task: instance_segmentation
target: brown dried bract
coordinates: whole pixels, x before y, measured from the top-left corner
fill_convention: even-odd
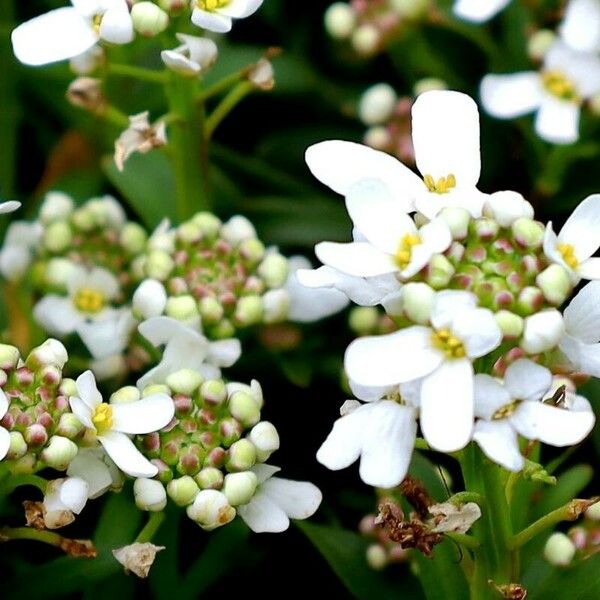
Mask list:
[[[158,552],[166,548],[149,543],[135,543],[130,545],[113,550],[113,555],[117,561],[123,565],[126,573],[132,572],[137,576],[141,578],[147,577]]]
[[[407,475],[399,487],[399,491],[408,501],[422,519],[426,519],[429,515],[429,508],[433,503],[424,485],[418,480],[409,475]]]
[[[59,545],[60,549],[70,556],[81,558],[97,558],[97,551],[91,540],[79,540],[66,538],[62,538]]]
[[[491,579],[488,583],[494,587],[506,600],[524,600],[527,596],[527,591],[521,584],[513,583],[503,585],[499,585],[494,582]]]
[[[27,500],[22,502],[25,511],[26,523],[27,526],[38,530],[42,530],[46,529],[43,506],[42,502],[30,501]]]

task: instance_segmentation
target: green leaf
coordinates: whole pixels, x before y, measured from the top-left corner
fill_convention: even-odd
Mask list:
[[[389,600],[403,598],[417,600],[423,597],[419,584],[412,574],[406,572],[401,579],[394,581],[386,574],[374,571],[366,563],[365,555],[369,542],[358,534],[347,530],[305,522],[296,522],[297,526],[311,541],[327,561],[333,570],[354,597],[360,600]]]

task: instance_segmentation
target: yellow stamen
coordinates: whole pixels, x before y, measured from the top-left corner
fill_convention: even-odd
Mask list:
[[[98,435],[101,435],[112,429],[113,425],[113,410],[112,406],[106,403],[102,403],[96,407],[94,414],[92,417],[92,422],[96,429]]]
[[[562,100],[573,102],[579,102],[580,100],[574,83],[567,78],[562,72],[554,70],[542,72],[542,82],[547,91],[554,96]]]
[[[99,35],[103,15],[101,14],[97,14],[92,17],[92,28],[94,29],[95,33]]]
[[[73,303],[78,310],[85,313],[95,314],[99,312],[104,308],[106,301],[104,294],[100,291],[89,288],[83,288],[77,291],[73,299]]]
[[[451,189],[456,187],[456,179],[454,175],[450,174],[445,177],[441,177],[436,181],[432,176],[428,174],[424,176],[423,180],[428,190],[433,193],[443,194],[448,193]]]
[[[227,6],[231,0],[197,0],[197,4],[198,8],[205,11],[212,12],[220,8]]]
[[[434,347],[442,351],[449,358],[463,358],[466,356],[466,352],[462,342],[457,338],[447,329],[443,329],[437,331],[432,334],[432,343]]]
[[[519,405],[521,401],[519,400],[515,400],[508,404],[503,406],[495,412],[492,416],[492,420],[500,420],[508,417],[513,414]]]
[[[412,251],[413,247],[421,244],[422,242],[421,237],[417,234],[405,234],[402,238],[399,244],[398,249],[395,255],[395,261],[399,268],[402,269],[406,268],[410,262],[412,257]]]
[[[558,244],[557,248],[566,264],[573,269],[577,269],[579,262],[576,256],[574,246],[570,244]]]

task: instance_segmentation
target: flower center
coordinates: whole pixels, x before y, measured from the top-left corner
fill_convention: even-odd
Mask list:
[[[230,4],[231,0],[197,0],[197,5],[199,9],[209,12],[213,12]]]
[[[95,32],[95,33],[99,35],[102,21],[103,15],[102,13],[98,13],[93,15],[91,21],[91,25]]]
[[[434,347],[440,350],[449,358],[463,358],[466,356],[466,352],[462,342],[454,336],[451,333],[448,329],[443,329],[432,333],[432,343]]]
[[[96,407],[92,420],[98,435],[101,435],[112,429],[113,425],[113,411],[112,406],[106,403],[102,403]]]
[[[520,400],[515,400],[510,403],[503,406],[496,411],[492,416],[492,420],[500,420],[508,417],[513,414],[521,402]]]
[[[100,291],[89,288],[83,288],[77,291],[73,299],[73,303],[80,312],[95,314],[99,312],[104,308],[106,301],[105,295]]]
[[[574,102],[578,102],[579,98],[574,83],[567,78],[563,73],[559,71],[552,70],[542,73],[542,81],[545,88],[550,94],[562,100]]]
[[[398,249],[395,255],[395,262],[400,269],[403,269],[407,267],[411,260],[413,247],[421,244],[423,239],[417,234],[405,234],[402,238],[399,244]]]
[[[573,269],[577,269],[579,262],[575,254],[575,249],[573,245],[569,244],[558,244],[557,248],[562,256],[564,261],[567,265]]]
[[[428,190],[433,193],[442,194],[448,193],[451,189],[456,187],[456,177],[452,174],[448,174],[447,177],[441,177],[436,180],[430,175],[425,175],[423,180]]]

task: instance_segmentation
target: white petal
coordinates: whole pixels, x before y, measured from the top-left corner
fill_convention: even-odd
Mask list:
[[[98,405],[102,403],[102,397],[97,388],[95,379],[93,374],[89,369],[79,376],[76,381],[76,386],[78,393],[80,399],[93,411]]]
[[[573,245],[577,259],[581,262],[593,255],[600,245],[600,194],[595,194],[589,196],[578,205],[566,222],[558,235],[558,239],[560,243]]]
[[[577,271],[578,275],[584,279],[592,280],[596,280],[600,279],[600,258],[596,257],[592,257],[582,262],[578,267]]]
[[[326,265],[352,276],[367,277],[381,275],[394,272],[398,269],[391,255],[383,252],[369,243],[365,242],[340,243],[328,242],[320,242],[315,248],[316,256]]]
[[[165,344],[174,337],[185,332],[182,330],[183,326],[173,319],[168,317],[159,316],[148,319],[140,324],[138,328],[139,332],[155,346],[157,347]]]
[[[365,429],[362,435],[362,446],[360,468],[360,477],[366,484],[387,489],[399,485],[406,476],[410,462],[417,430],[416,417],[416,410],[410,407],[402,406],[392,401],[383,401],[373,403],[368,420],[364,425]]]
[[[77,332],[83,342],[92,356],[96,359],[102,359],[115,354],[120,354],[128,345],[131,333],[135,327],[136,323],[129,310],[110,310],[101,320],[87,321],[80,323],[77,328]]]
[[[559,28],[560,34],[563,40],[572,48],[577,51],[584,52],[596,52],[600,50],[600,3],[596,0],[570,0],[567,5],[562,23]]]
[[[0,389],[0,420],[5,416],[8,411],[8,410],[10,403],[4,391]]]
[[[230,31],[232,27],[232,22],[231,18],[214,12],[207,12],[195,7],[193,11],[191,18],[193,24],[204,29],[218,33],[226,33]]]
[[[117,296],[120,290],[119,282],[113,274],[107,270],[102,268],[92,268],[87,274],[85,286],[101,292],[108,299],[112,300]]]
[[[545,256],[551,261],[562,266],[569,274],[574,283],[577,283],[579,278],[575,271],[565,262],[563,257],[558,248],[559,241],[557,236],[553,229],[552,222],[548,222],[545,229],[543,247]]]
[[[507,368],[504,379],[506,388],[513,400],[536,401],[541,400],[546,392],[550,389],[552,382],[552,373],[546,368],[527,359],[519,359]]]
[[[382,181],[374,179],[364,179],[351,186],[346,197],[346,206],[349,214],[355,226],[368,241],[379,249],[389,254],[394,254],[397,250],[400,242],[404,235],[416,232],[416,226],[405,210],[404,206],[392,195]]]
[[[507,6],[510,0],[456,0],[453,7],[454,14],[460,18],[477,23],[485,22],[493,17]]]
[[[545,57],[544,64],[544,69],[557,71],[565,74],[568,79],[575,84],[576,90],[578,94],[581,98],[586,99],[597,93],[600,89],[600,58],[594,53],[577,52],[565,44],[560,39],[551,46]]]
[[[88,485],[88,497],[91,499],[98,497],[108,490],[112,484],[112,478],[109,470],[106,464],[96,456],[95,451],[84,449],[79,451],[75,458],[71,462],[67,470],[67,474],[71,477],[77,477],[85,480]]]
[[[85,319],[74,307],[70,298],[53,295],[46,295],[34,307],[33,314],[35,319],[49,334],[63,337],[75,331],[77,326]]]
[[[474,412],[475,416],[483,419],[490,420],[497,411],[511,402],[511,396],[504,386],[497,380],[489,375],[485,374],[477,374],[474,378]]]
[[[13,212],[21,207],[21,202],[15,201],[8,201],[0,203],[0,214],[6,214],[12,212]]]
[[[174,415],[174,404],[172,399],[168,395],[164,394],[158,393],[143,398],[137,401],[129,403],[111,405],[113,413],[113,429],[124,433],[135,434],[143,434],[157,431],[169,424]]]
[[[481,216],[487,195],[474,188],[465,189],[457,188],[443,194],[432,193],[425,189],[416,197],[415,204],[416,209],[429,219],[434,219],[444,207],[452,207],[463,208],[469,212],[473,218],[477,218]]]
[[[470,440],[473,427],[474,410],[473,403],[474,394],[473,385],[473,367],[468,359],[447,360],[437,369],[423,380],[421,391],[421,400],[420,423],[424,436],[431,447],[442,452],[452,452],[464,448]]]
[[[276,533],[284,531],[289,527],[289,519],[283,510],[265,494],[260,489],[254,496],[248,504],[237,507],[237,512],[251,530],[257,533],[267,532]]]
[[[412,136],[417,167],[423,176],[430,175],[435,179],[453,174],[456,178],[457,186],[464,188],[476,187],[480,174],[480,145],[479,116],[476,103],[468,96],[459,92],[434,90],[421,94],[414,103],[412,110]]]
[[[122,433],[114,431],[110,431],[98,437],[100,442],[110,457],[121,470],[132,477],[154,477],[159,470],[143,456],[128,437]]]
[[[272,501],[284,511],[289,518],[294,519],[305,519],[313,515],[318,508],[322,500],[322,495],[319,489],[313,484],[309,482],[295,481],[274,477],[267,480],[261,487],[261,492],[268,496]]]
[[[163,50],[161,53],[161,59],[167,67],[177,72],[188,75],[196,75],[200,73],[201,69],[200,65],[198,63],[194,62],[176,50]]]
[[[305,157],[307,164],[313,175],[323,183],[338,193],[346,195],[352,186],[363,179],[378,179],[387,187],[389,192],[404,208],[404,212],[409,212],[413,209],[412,202],[415,192],[423,186],[422,182],[412,171],[387,153],[375,150],[363,145],[345,141],[332,140],[319,143],[308,148]]]
[[[209,350],[207,360],[217,366],[222,367],[229,367],[236,363],[242,352],[240,340],[233,338],[229,339],[214,341],[209,343]]]
[[[474,441],[476,441],[486,456],[510,471],[519,471],[523,468],[525,461],[519,450],[517,434],[507,420],[500,420],[496,421],[478,421],[475,425],[473,436]]]
[[[88,22],[72,7],[63,7],[41,15],[22,24],[12,31],[11,38],[15,55],[20,62],[33,66],[37,66],[68,59],[84,52],[97,43],[98,37]]]
[[[319,449],[316,456],[318,461],[329,469],[338,470],[348,467],[359,458],[362,446],[362,436],[365,423],[368,419],[371,410],[370,405],[363,405],[351,413],[336,420],[330,433]]]
[[[591,344],[583,343],[570,336],[565,335],[560,342],[560,349],[567,357],[573,366],[580,372],[596,377],[600,377],[600,343]]]
[[[592,281],[583,287],[570,303],[564,311],[564,320],[567,333],[581,341],[587,343],[594,343],[600,341],[600,282],[596,281]]]
[[[59,491],[60,501],[71,511],[76,514],[79,514],[83,509],[87,501],[89,488],[87,482],[83,479],[75,477],[69,477],[61,484]]]
[[[179,33],[176,34],[177,39],[183,43],[188,49],[190,60],[202,68],[205,68],[213,64],[217,58],[218,52],[218,48],[216,44],[212,39]]]
[[[564,334],[564,322],[561,313],[555,309],[546,309],[525,318],[523,335],[521,340],[520,345],[528,354],[535,354],[553,349],[558,345]]]
[[[393,392],[396,388],[396,386],[366,386],[360,385],[350,379],[348,383],[351,390],[355,397],[365,402],[370,402],[382,399],[387,394]]]
[[[512,424],[519,433],[530,440],[539,440],[544,443],[559,447],[573,445],[579,443],[587,436],[594,426],[595,418],[593,412],[583,411],[574,411],[560,408],[540,402],[522,402],[510,418]]]
[[[69,403],[72,411],[82,424],[86,427],[95,431],[95,427],[92,421],[93,412],[91,408],[81,399],[73,396],[69,398]]]
[[[9,432],[4,428],[0,426],[0,462],[6,455],[10,447],[11,440]]]
[[[456,315],[465,311],[472,312],[477,305],[477,297],[470,292],[455,290],[445,290],[435,294],[432,310],[431,319],[432,325],[437,329],[442,329],[450,327]]]
[[[471,358],[477,358],[487,354],[499,346],[503,336],[491,310],[480,308],[469,311],[465,311],[456,315],[452,322],[451,329],[452,333],[463,343],[467,355]]]
[[[108,42],[116,44],[125,44],[131,42],[134,38],[134,33],[132,20],[126,3],[122,2],[120,5],[106,11],[102,16],[99,33],[100,37]]]
[[[533,72],[521,72],[505,75],[488,75],[483,78],[480,87],[481,102],[487,112],[497,118],[512,119],[534,111],[541,105],[543,94],[542,85],[539,73]]]
[[[278,472],[281,471],[281,468],[272,465],[261,463],[262,464],[257,464],[252,468],[252,472],[254,472],[257,477],[257,480],[260,485],[272,477]]]
[[[570,144],[575,142],[578,138],[580,107],[575,103],[562,100],[546,95],[537,113],[535,120],[535,129],[538,135],[546,141],[557,144]]]
[[[219,9],[220,13],[233,18],[245,18],[253,14],[259,9],[263,2],[263,0],[232,0],[230,3]]]
[[[442,354],[431,347],[431,330],[425,327],[415,326],[390,334],[379,336],[360,338],[351,343],[346,352],[344,366],[349,378],[359,384],[367,386],[381,386],[392,385],[417,379],[430,373],[439,366],[443,358]]]

